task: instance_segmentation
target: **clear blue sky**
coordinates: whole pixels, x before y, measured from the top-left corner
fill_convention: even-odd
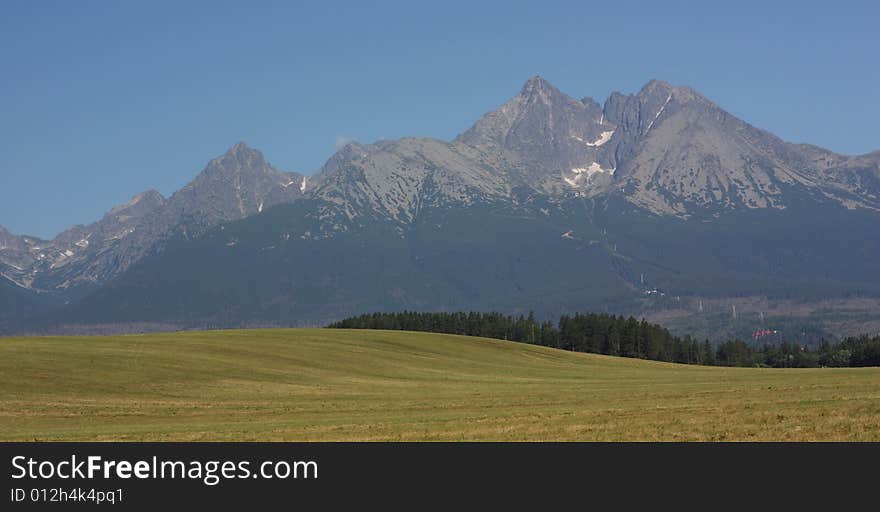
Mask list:
[[[15,232],[51,237],[70,225],[97,220],[106,210],[151,187],[167,195],[193,178],[210,159],[241,139],[261,150],[276,168],[312,173],[324,163],[342,137],[366,142],[409,135],[449,139],[515,94],[530,75],[540,74],[573,97],[591,96],[602,103],[611,91],[635,92],[652,77],[694,87],[732,113],[789,141],[814,143],[842,153],[856,154],[880,149],[880,9],[877,2],[718,2],[598,2],[438,2],[297,2],[23,1],[1,0],[0,13],[0,224]]]

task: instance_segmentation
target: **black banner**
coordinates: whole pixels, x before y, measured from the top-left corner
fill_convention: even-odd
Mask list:
[[[530,506],[542,510],[566,503],[592,508],[599,499],[612,500],[615,509],[642,504],[706,503],[716,505],[805,502],[840,507],[872,493],[875,484],[874,467],[880,455],[879,444],[624,444],[512,443],[9,443],[0,445],[4,469],[5,493],[1,510],[64,510],[72,507],[124,509],[232,509],[317,507],[330,510],[353,504],[372,508],[392,505],[400,508],[419,509],[440,506],[468,510],[480,504],[496,508],[503,505]]]

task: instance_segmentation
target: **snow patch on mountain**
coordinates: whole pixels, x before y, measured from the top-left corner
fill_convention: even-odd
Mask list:
[[[672,94],[670,93],[664,103],[658,111],[654,117],[649,124],[644,134],[646,134],[650,131],[657,119],[658,119],[665,109],[672,97]]]
[[[614,134],[615,130],[608,131],[604,131],[601,133],[599,138],[592,142],[585,142],[586,146],[596,147],[601,146],[608,142]]]
[[[604,169],[600,164],[593,162],[589,166],[582,168],[573,168],[569,171],[574,176],[563,176],[564,181],[573,187],[578,187],[591,181],[594,176],[601,174],[613,176],[616,170],[615,168]]]

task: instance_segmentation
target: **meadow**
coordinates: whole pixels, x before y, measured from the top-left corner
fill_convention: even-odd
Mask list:
[[[700,367],[571,352],[499,340],[441,334],[389,331],[316,329],[266,329],[91,337],[0,338],[0,441],[659,441],[880,441],[880,368],[788,369]]]

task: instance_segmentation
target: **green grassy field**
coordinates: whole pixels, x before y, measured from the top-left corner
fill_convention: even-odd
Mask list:
[[[0,338],[0,441],[60,440],[246,440],[251,441],[342,440],[880,440],[880,369],[751,369],[696,367],[568,352],[496,340],[424,333],[300,329],[197,332],[108,337]]]

